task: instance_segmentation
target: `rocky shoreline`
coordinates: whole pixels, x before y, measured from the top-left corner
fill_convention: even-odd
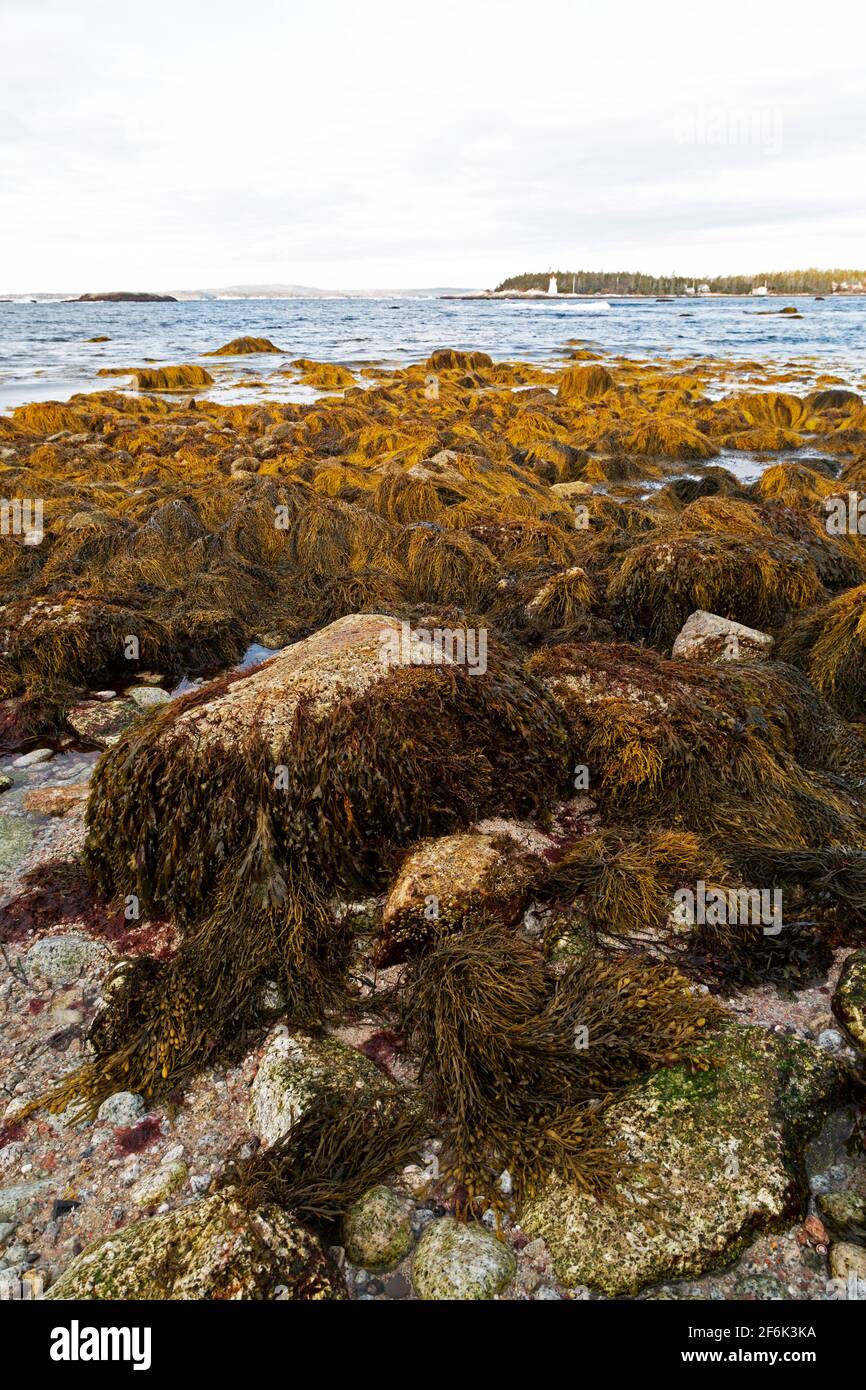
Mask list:
[[[0,422],[4,498],[19,500],[0,541],[0,1288],[54,1298],[846,1300],[866,1289],[866,1162],[863,1145],[866,708],[866,548],[850,505],[866,466],[866,406],[847,382],[816,377],[801,395],[785,389],[808,370],[716,361],[602,361],[579,344],[545,367],[445,349],[405,370],[293,364],[322,395],[311,405],[224,406],[177,394],[200,386],[181,365],[136,394],[108,391],[19,408]]]

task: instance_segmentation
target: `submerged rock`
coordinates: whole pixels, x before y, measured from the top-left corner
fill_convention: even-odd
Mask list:
[[[837,1235],[848,1241],[866,1245],[866,1193],[847,1189],[842,1191],[820,1194],[816,1198],[818,1209],[824,1223]]]
[[[322,1245],[287,1213],[272,1205],[250,1213],[228,1193],[201,1200],[172,1212],[137,1222],[93,1243],[71,1263],[45,1297],[51,1300],[133,1300],[244,1299],[269,1300],[281,1295],[297,1300],[335,1299],[345,1296],[330,1268]]]
[[[282,1028],[273,1039],[264,1054],[251,1087],[249,1120],[251,1127],[267,1147],[286,1135],[317,1099],[327,1095],[358,1100],[366,1093],[381,1091],[385,1079],[374,1063],[355,1049],[331,1037],[314,1038],[303,1034],[290,1034]]]
[[[716,659],[749,661],[769,657],[775,640],[768,634],[736,622],[698,609],[689,617],[673,643],[672,657],[676,659],[692,659],[711,660]]]
[[[421,1237],[412,1262],[412,1277],[417,1292],[423,1300],[489,1300],[504,1291],[515,1275],[517,1266],[514,1254],[507,1246],[481,1226],[464,1224],[447,1216],[428,1225]]]
[[[72,706],[67,716],[68,725],[82,738],[104,749],[114,746],[125,731],[140,716],[140,711],[131,700],[115,699],[107,702],[97,699]]]
[[[12,872],[28,853],[33,839],[35,822],[31,819],[4,813],[0,818],[0,873],[7,874]]]
[[[521,1212],[521,1226],[528,1235],[546,1240],[558,1277],[568,1285],[585,1284],[612,1297],[631,1296],[648,1284],[685,1276],[696,1276],[737,1255],[757,1230],[774,1229],[802,1212],[806,1194],[796,1152],[816,1131],[845,1088],[845,1071],[827,1054],[806,1043],[769,1035],[759,1029],[732,1027],[725,1030],[717,1043],[719,1065],[705,1072],[692,1072],[682,1065],[660,1071],[630,1089],[609,1109],[606,1126],[612,1139],[623,1144],[624,1169],[615,1201],[594,1201],[577,1186],[554,1180]]]
[[[859,950],[852,953],[846,960],[832,999],[832,1010],[852,1045],[862,1052],[866,1052],[866,951]]]

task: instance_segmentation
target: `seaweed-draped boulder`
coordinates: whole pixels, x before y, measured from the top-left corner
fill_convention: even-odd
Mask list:
[[[96,769],[88,809],[86,861],[95,884],[110,899],[137,899],[143,909],[172,915],[183,933],[180,948],[168,964],[141,958],[122,967],[91,1035],[97,1062],[69,1082],[55,1103],[83,1093],[91,1103],[130,1086],[151,1095],[260,1021],[255,1004],[265,980],[278,984],[293,1022],[314,1025],[339,1001],[351,943],[326,908],[329,893],[380,886],[395,848],[469,823],[495,810],[515,814],[537,811],[566,789],[568,736],[561,711],[550,695],[505,652],[491,643],[484,670],[460,663],[460,644],[413,630],[385,614],[346,616],[247,673],[231,675],[178,700],[127,732]]]

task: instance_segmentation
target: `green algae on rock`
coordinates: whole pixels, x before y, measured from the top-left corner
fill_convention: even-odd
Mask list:
[[[832,999],[832,1010],[852,1045],[861,1053],[866,1053],[866,950],[857,950],[847,957]]]
[[[285,1289],[290,1300],[344,1299],[345,1293],[321,1246],[290,1214],[273,1205],[251,1213],[226,1193],[207,1198],[170,1212],[133,1223],[91,1244],[75,1259],[45,1296],[50,1300],[126,1300],[149,1301],[202,1299],[273,1299]]]
[[[343,1240],[347,1257],[353,1263],[369,1270],[387,1270],[397,1264],[411,1249],[414,1239],[412,1220],[414,1205],[411,1198],[382,1183],[370,1190],[348,1210],[343,1223]]]
[[[451,1218],[445,1217],[431,1223],[424,1232],[415,1251],[412,1264],[413,1282],[421,1300],[457,1300],[476,1301],[493,1299],[505,1290],[516,1273],[516,1259],[511,1250],[483,1227],[463,1224]]]
[[[798,1154],[831,1109],[845,1097],[846,1075],[839,1063],[811,1044],[732,1025],[716,1040],[716,1066],[693,1074],[681,1065],[663,1069],[631,1088],[608,1109],[604,1122],[611,1139],[624,1145],[629,1165],[622,1173],[611,1200],[594,1201],[580,1188],[555,1179],[520,1211],[521,1226],[529,1236],[545,1238],[559,1278],[568,1285],[585,1284],[612,1297],[630,1296],[656,1282],[703,1273],[735,1257],[757,1230],[776,1229],[805,1211],[806,1185]]]

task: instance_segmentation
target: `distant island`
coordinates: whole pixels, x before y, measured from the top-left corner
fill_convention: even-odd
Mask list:
[[[639,272],[566,271],[525,273],[503,280],[492,293],[497,295],[548,292],[554,279],[559,294],[619,296],[671,296],[709,294],[740,296],[754,293],[827,295],[866,292],[866,271],[838,269],[826,270],[811,269],[783,272],[769,272],[748,276],[685,277],[677,275],[655,276]]]
[[[171,302],[177,302],[176,297],[171,295],[140,292],[127,292],[115,291],[83,294],[74,299],[66,302],[76,302],[80,303],[93,302],[140,303]]]

